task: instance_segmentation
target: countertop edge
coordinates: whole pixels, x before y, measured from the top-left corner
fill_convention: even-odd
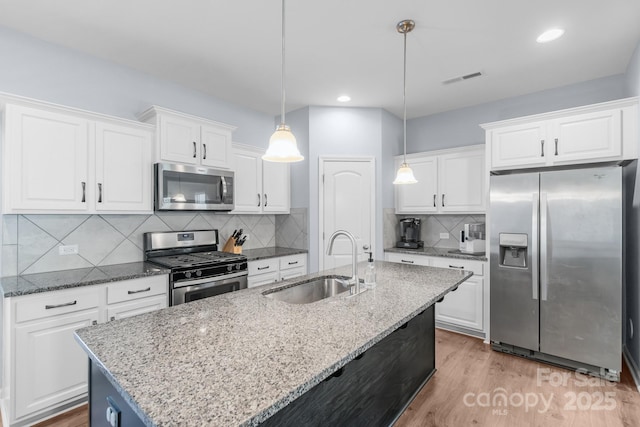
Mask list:
[[[454,249],[448,248],[442,248],[428,247],[424,249],[432,249],[435,251],[429,254],[423,250],[390,247],[384,249],[384,253],[397,253],[421,256],[428,256],[442,258],[462,259],[466,260],[484,262],[489,261],[486,255],[478,255],[458,253],[449,253],[448,251]],[[448,252],[439,252],[436,250],[445,250]]]

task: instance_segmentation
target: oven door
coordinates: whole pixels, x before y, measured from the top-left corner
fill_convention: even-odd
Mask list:
[[[154,165],[155,171],[155,210],[206,210],[229,211],[234,209],[234,172],[196,166],[166,163],[158,163]]]
[[[247,278],[248,272],[243,272],[235,273],[217,277],[194,280],[183,281],[172,285],[172,292],[171,305],[176,305],[210,297],[247,288]]]

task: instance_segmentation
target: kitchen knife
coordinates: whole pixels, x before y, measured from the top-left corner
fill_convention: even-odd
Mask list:
[[[245,243],[247,236],[245,236],[237,242],[237,246],[241,246]]]
[[[232,232],[231,238],[235,238],[236,236],[236,234],[238,230],[236,229],[234,229],[233,234]]]

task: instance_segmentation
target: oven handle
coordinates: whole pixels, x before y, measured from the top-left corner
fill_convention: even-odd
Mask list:
[[[216,282],[224,280],[231,279],[248,275],[248,271],[239,271],[241,272],[227,274],[205,278],[192,280],[188,279],[173,283],[173,288],[176,288],[196,285],[209,282]]]

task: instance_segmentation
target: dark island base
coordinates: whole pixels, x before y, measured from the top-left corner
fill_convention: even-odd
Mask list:
[[[262,426],[388,426],[394,423],[435,371],[435,346],[434,307],[431,306],[335,373],[263,422]],[[89,365],[90,422],[91,427],[112,426],[107,420],[107,409],[111,405],[118,420],[115,425],[130,427],[144,426],[143,422],[98,368],[90,360]]]
[[[364,353],[265,421],[262,426],[387,426],[394,423],[435,371],[435,347],[434,306],[426,310]]]

